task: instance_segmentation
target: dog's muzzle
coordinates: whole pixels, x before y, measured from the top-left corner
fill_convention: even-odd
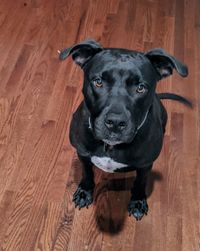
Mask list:
[[[147,119],[148,115],[150,109],[148,109],[144,117],[138,126],[134,128],[133,127],[130,122],[126,116],[119,114],[110,113],[105,116],[105,120],[101,121],[100,126],[98,126],[95,130],[91,122],[91,118],[89,116],[89,123],[88,121],[89,127],[88,125],[89,129],[95,131],[95,132],[97,139],[101,140],[106,144],[112,146],[119,144],[132,142],[138,132],[142,126],[143,126]]]
[[[112,113],[108,113],[110,114],[107,114],[105,119],[104,122],[104,123],[106,127],[110,132],[114,132],[118,133],[121,132],[127,127],[128,123],[128,118],[123,114],[117,115],[119,114]]]

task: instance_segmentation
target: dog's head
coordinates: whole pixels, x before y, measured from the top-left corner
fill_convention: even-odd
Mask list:
[[[172,74],[174,68],[182,77],[186,77],[188,73],[186,66],[175,58],[162,49],[153,49],[145,53],[138,52],[124,49],[104,48],[94,40],[86,40],[84,42],[62,51],[60,55],[60,59],[64,60],[67,56],[72,55],[73,60],[84,70],[84,78],[83,93],[85,98],[85,102],[91,114],[90,118],[95,137],[111,145],[122,143],[128,143],[132,141],[135,133],[144,121],[152,104],[155,93],[156,83],[160,80]]]

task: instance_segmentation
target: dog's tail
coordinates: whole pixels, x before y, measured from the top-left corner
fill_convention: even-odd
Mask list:
[[[192,102],[185,98],[176,94],[170,93],[159,93],[157,94],[160,100],[161,99],[169,99],[178,101],[188,106],[188,107],[192,108],[193,106]]]

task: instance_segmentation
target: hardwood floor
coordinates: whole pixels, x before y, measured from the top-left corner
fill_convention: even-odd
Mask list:
[[[30,0],[24,1],[0,0],[0,180],[0,251],[9,251],[118,251],[200,251],[200,219],[199,215],[200,187],[200,147],[199,143],[200,115],[200,0],[194,0],[83,0]],[[107,174],[95,169],[96,188],[94,204],[87,209],[77,210],[72,203],[72,196],[81,177],[81,167],[74,150],[69,144],[68,133],[71,116],[82,98],[81,92],[83,75],[80,69],[72,63],[71,59],[62,62],[58,60],[57,50],[70,46],[89,37],[97,39],[104,47],[120,47],[144,51],[156,47],[164,48],[188,65],[190,74],[185,80],[176,74],[160,83],[157,92],[171,91],[191,99],[194,104],[193,110],[172,101],[163,101],[167,109],[169,117],[164,145],[159,158],[155,163],[148,185],[148,201],[150,209],[149,214],[139,222],[128,216],[127,207],[130,196],[131,182],[135,174]]]

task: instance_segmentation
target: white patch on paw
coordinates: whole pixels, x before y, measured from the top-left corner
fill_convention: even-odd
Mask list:
[[[117,169],[118,169],[129,166],[127,164],[119,163],[108,157],[100,157],[94,156],[92,157],[91,158],[91,162],[96,166],[106,172],[114,173],[113,172]]]

